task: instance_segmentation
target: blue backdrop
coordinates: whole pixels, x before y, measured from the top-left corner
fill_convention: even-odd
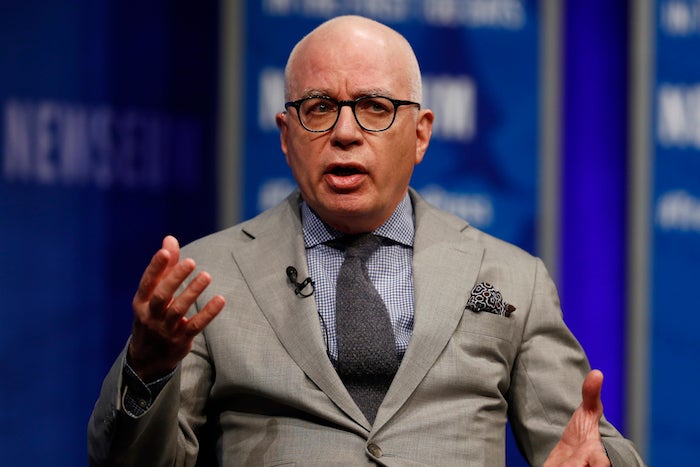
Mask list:
[[[130,331],[130,302],[141,271],[167,232],[186,242],[215,229],[214,155],[219,15],[213,2],[106,0],[11,0],[3,2],[0,26],[0,290],[7,315],[0,329],[0,448],[7,465],[85,465],[85,425],[103,377]],[[282,68],[293,43],[312,27],[336,13],[358,13],[377,18],[404,33],[414,45],[426,78],[425,103],[437,113],[433,143],[412,182],[429,200],[464,217],[485,230],[534,252],[537,225],[540,7],[537,0],[344,2],[264,0],[245,2],[245,100],[243,213],[247,218],[278,201],[293,188],[274,127],[274,114],[283,108]],[[623,254],[624,155],[626,72],[626,2],[570,2],[566,11],[564,121],[564,181],[562,235],[571,238],[564,246],[563,299],[567,318],[598,366],[608,365],[604,397],[607,415],[619,424],[622,371],[615,362],[622,361]],[[652,439],[653,461],[677,453],[676,464],[686,463],[698,437],[696,427],[675,425],[678,414],[698,412],[690,390],[679,395],[677,388],[696,385],[688,373],[694,349],[692,303],[684,298],[698,269],[698,182],[698,119],[692,110],[700,106],[696,57],[700,12],[697,1],[656,2],[674,7],[669,17],[657,12],[667,23],[658,38],[656,152],[654,214],[654,325]],[[591,300],[603,284],[609,296],[604,302]],[[584,228],[591,221],[603,227],[593,236]],[[520,464],[510,443],[510,465]],[[600,268],[578,267],[587,259]]]
[[[694,391],[700,384],[697,360],[700,346],[695,330],[700,324],[700,315],[695,310],[692,291],[696,289],[700,275],[700,63],[698,59],[700,48],[700,2],[659,0],[655,4],[656,25],[654,84],[652,91],[653,111],[653,163],[650,178],[652,185],[650,214],[652,237],[650,311],[650,377],[649,462],[653,465],[688,465],[696,460],[700,438],[697,416],[700,411],[700,401]]]
[[[0,328],[0,446],[3,466],[86,466],[86,424],[104,375],[128,336],[131,322],[131,300],[142,270],[166,233],[173,233],[186,242],[215,228],[215,201],[213,178],[217,35],[216,8],[202,4],[195,9],[185,1],[21,0],[3,2],[0,20],[0,150],[0,295],[6,315]]]

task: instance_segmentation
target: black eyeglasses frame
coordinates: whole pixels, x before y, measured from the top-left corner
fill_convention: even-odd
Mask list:
[[[393,124],[396,118],[397,111],[400,106],[409,105],[417,105],[419,110],[422,104],[412,101],[395,99],[381,95],[369,95],[361,96],[353,100],[338,100],[328,96],[320,95],[314,95],[293,101],[289,101],[284,104],[285,109],[288,110],[290,106],[295,108],[299,122],[304,129],[310,132],[317,133],[322,133],[330,131],[334,128],[337,123],[343,106],[347,106],[351,108],[354,117],[359,127],[365,131],[377,133],[388,130]],[[386,128],[376,130],[367,128],[360,123],[356,113],[356,105],[364,100],[373,98],[380,98],[385,99],[391,102],[394,108],[394,112],[391,121]],[[300,108],[303,103],[312,99],[325,99],[337,104],[337,109],[336,118],[332,125],[327,129],[323,130],[313,130],[308,128],[303,122],[301,116]]]

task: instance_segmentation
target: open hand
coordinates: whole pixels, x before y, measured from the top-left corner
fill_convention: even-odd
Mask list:
[[[179,260],[180,247],[177,240],[171,236],[166,236],[163,241],[162,247],[154,256],[145,270],[132,303],[134,318],[132,333],[128,351],[129,364],[143,381],[150,382],[172,371],[191,349],[194,337],[199,333],[215,318],[225,305],[223,296],[216,295],[196,314],[188,319],[185,315],[195,301],[211,282],[211,278],[207,272],[199,272],[190,283],[179,295],[175,296],[177,289],[195,269],[195,262],[190,258]]]

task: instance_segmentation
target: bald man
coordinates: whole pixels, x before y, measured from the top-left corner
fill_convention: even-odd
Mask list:
[[[347,16],[327,21],[301,40],[291,52],[285,72],[286,110],[276,116],[282,151],[299,187],[283,203],[253,219],[180,248],[174,237],[166,237],[143,274],[133,301],[134,322],[131,337],[106,378],[87,430],[91,465],[319,465],[505,465],[505,425],[509,419],[521,451],[532,465],[642,465],[635,448],[602,417],[600,372],[590,370],[582,350],[563,322],[556,291],[540,260],[468,225],[465,221],[430,206],[408,186],[413,170],[425,155],[431,136],[433,112],[421,107],[421,79],[418,63],[408,42],[392,29],[366,18]],[[363,273],[379,302],[345,296],[344,260],[359,239],[374,245],[361,260]],[[346,315],[353,308],[381,309],[372,320],[364,315]],[[359,324],[362,332],[353,334],[347,327]],[[374,346],[379,341],[390,343],[388,349]]]

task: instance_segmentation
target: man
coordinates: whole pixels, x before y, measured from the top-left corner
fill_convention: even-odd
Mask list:
[[[368,19],[350,16],[329,20],[299,42],[290,55],[286,70],[286,111],[277,115],[281,146],[300,189],[280,205],[243,224],[199,240],[183,249],[183,260],[174,237],[166,237],[144,273],[133,302],[134,322],[131,339],[106,379],[89,424],[89,450],[92,465],[193,465],[214,451],[219,465],[504,465],[505,421],[510,420],[523,455],[537,465],[641,465],[633,446],[603,419],[600,398],[602,374],[588,371],[587,359],[562,321],[556,291],[541,262],[522,251],[474,229],[464,221],[427,205],[408,185],[414,166],[422,161],[430,140],[434,113],[421,107],[420,69],[410,46],[397,32]],[[374,250],[359,261],[361,277],[348,273],[352,247],[344,238],[375,242]],[[347,313],[356,303],[354,313],[384,307],[376,322]],[[353,296],[346,282],[358,283],[369,277],[370,287]],[[387,326],[392,350],[373,350],[377,341],[384,341]],[[364,339],[372,351],[353,345]],[[360,325],[359,334],[347,329]]]

